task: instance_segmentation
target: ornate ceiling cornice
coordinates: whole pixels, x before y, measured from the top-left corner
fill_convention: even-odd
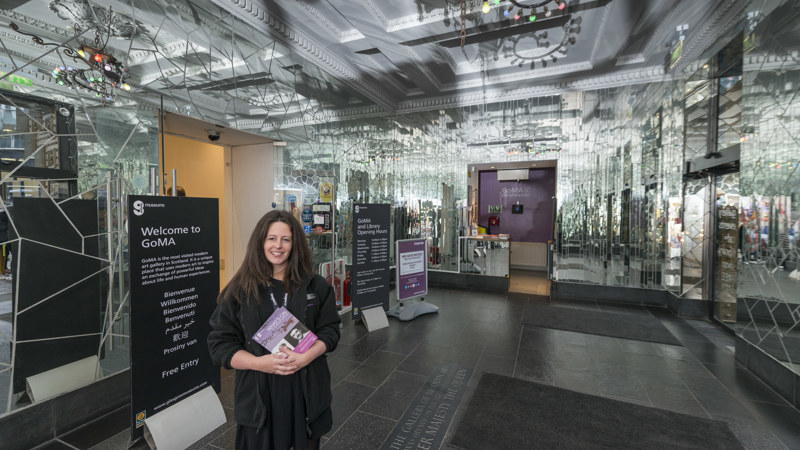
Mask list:
[[[585,91],[636,84],[659,82],[667,80],[661,65],[647,68],[617,72],[597,77],[568,79],[545,84],[530,85],[507,89],[493,89],[489,88],[485,92],[479,92],[401,102],[396,112],[398,114],[411,113],[446,108],[470,106],[498,102],[561,94],[572,91],[579,90]]]
[[[426,11],[421,14],[409,15],[388,21],[384,19],[383,23],[387,32],[393,32],[424,25],[442,22],[449,13],[443,8],[437,8],[429,11]],[[453,19],[460,21],[460,10],[458,13],[453,15]],[[367,0],[368,3],[372,3],[372,0]]]
[[[266,25],[271,35],[275,36],[287,45],[334,77],[344,82],[373,101],[385,108],[392,110],[396,107],[396,102],[370,81],[365,79],[334,55],[327,52],[322,46],[306,35],[275,16],[270,14],[262,0],[226,0],[230,7],[226,9],[237,17],[259,29]],[[224,7],[224,2],[220,2],[220,6]]]
[[[664,74],[662,65],[635,70],[621,71],[597,77],[573,79],[512,89],[488,89],[484,92],[467,93],[401,102],[397,111],[390,112],[376,106],[343,109],[326,111],[326,122],[336,122],[375,117],[383,117],[395,114],[409,114],[441,109],[463,107],[499,102],[562,94],[567,92],[588,91],[629,85],[669,81],[670,77]],[[252,128],[264,132],[318,124],[324,121],[309,122],[302,117],[295,116],[280,122],[280,128],[263,127],[263,121],[252,121]],[[247,122],[237,121],[238,127]]]
[[[70,40],[75,35],[74,31],[59,27],[45,21],[21,14],[11,10],[4,10],[4,9],[0,11],[0,15],[7,17],[10,21],[29,26],[34,28],[38,31],[46,31],[50,33]]]
[[[373,0],[363,0],[363,3],[367,10],[372,16],[376,18],[383,28],[386,29],[387,25],[387,20],[382,11],[380,7],[377,6]]]
[[[365,36],[356,29],[352,28],[346,31],[342,31],[331,22],[330,21],[327,16],[321,13],[311,4],[305,0],[296,0],[296,4],[305,10],[305,12],[314,17],[316,23],[322,24],[323,27],[340,42],[346,42],[365,38]]]

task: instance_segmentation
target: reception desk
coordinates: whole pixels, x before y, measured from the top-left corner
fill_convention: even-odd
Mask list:
[[[466,274],[470,274],[505,277],[509,276],[510,257],[510,242],[509,238],[483,236],[485,237],[459,237],[459,273]]]

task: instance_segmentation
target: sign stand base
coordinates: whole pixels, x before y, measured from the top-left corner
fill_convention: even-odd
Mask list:
[[[174,449],[179,450],[185,449],[195,443],[215,429],[227,422],[224,411],[217,395],[212,387],[208,386],[202,390],[188,397],[145,420],[144,437],[151,449],[166,450]]]
[[[96,375],[99,364],[98,357],[94,355],[32,376],[26,378],[26,392],[32,402],[37,402],[45,399],[54,397],[61,394],[92,383],[96,380]]]
[[[378,306],[363,310],[362,309],[361,315],[368,331],[368,333],[388,326],[388,320],[382,306]]]
[[[408,304],[401,302],[396,306],[387,311],[385,315],[394,317],[401,321],[409,321],[421,315],[438,312],[438,306],[428,303],[422,299],[418,302],[412,302]]]

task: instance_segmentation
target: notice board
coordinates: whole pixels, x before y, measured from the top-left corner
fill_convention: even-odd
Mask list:
[[[131,427],[132,441],[142,436],[145,419],[210,385],[220,392],[220,370],[212,364],[206,342],[210,330],[209,319],[215,308],[219,285],[219,240],[218,199],[185,197],[129,196],[128,204],[129,218],[128,224],[130,264],[131,342]]]
[[[402,301],[426,295],[428,291],[427,286],[427,274],[426,239],[422,238],[416,239],[397,240],[396,245],[397,249],[396,254],[397,259],[396,282],[397,300]]]
[[[390,281],[389,264],[390,242],[390,204],[354,204],[353,209],[353,278],[351,286],[352,318],[359,318],[362,310],[378,306],[382,306],[385,311],[389,308],[389,293]]]

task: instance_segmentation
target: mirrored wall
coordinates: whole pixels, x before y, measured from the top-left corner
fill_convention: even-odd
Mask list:
[[[471,212],[467,189],[470,164],[557,160],[555,281],[664,290],[682,298],[714,299],[714,281],[730,275],[731,249],[708,239],[709,232],[730,237],[727,212],[737,204],[735,331],[797,371],[800,280],[797,274],[798,186],[800,112],[797,26],[800,5],[791,1],[754,1],[741,17],[742,72],[716,76],[704,64],[733,38],[729,37],[681,73],[669,75],[663,82],[422,111],[404,115],[392,115],[210,1],[165,2],[148,0],[90,7],[71,13],[57,0],[0,10],[0,208],[6,219],[0,299],[0,415],[32,404],[25,390],[25,377],[81,358],[96,358],[95,378],[128,368],[128,297],[125,195],[160,191],[161,183],[150,178],[151,168],[159,168],[159,109],[264,135],[286,142],[275,156],[275,190],[296,192],[296,201],[311,205],[319,201],[322,184],[330,183],[335,211],[334,232],[313,242],[319,258],[350,260],[352,203],[391,203],[393,238],[426,237],[439,256],[428,261],[432,270],[457,271],[457,238],[467,235]],[[741,154],[737,182],[731,173],[686,170],[687,163],[735,146]],[[43,318],[79,313],[81,318],[52,325]],[[80,352],[62,354],[60,344],[80,341]],[[109,68],[97,67],[78,51],[107,60]],[[716,117],[714,139],[709,141],[709,117]],[[730,293],[721,293],[720,302],[732,304]]]
[[[792,1],[758,1],[748,9],[745,27],[743,77],[740,194],[740,218],[742,255],[739,265],[737,329],[741,336],[776,359],[800,372],[800,272],[798,268],[798,243],[796,238],[800,229],[800,122],[800,99],[798,87],[800,83],[800,42],[796,37],[800,31],[800,4]]]
[[[157,0],[96,2],[49,1],[19,2],[10,9],[0,9],[0,239],[2,246],[0,265],[0,416],[41,401],[26,390],[28,377],[76,363],[88,368],[81,382],[87,383],[129,368],[129,291],[127,269],[126,195],[158,193],[163,188],[159,176],[151,177],[151,169],[159,169],[160,110],[194,117],[212,123],[276,137],[286,125],[299,131],[328,119],[326,112],[345,106],[377,109],[372,103],[293,54],[285,47],[210,1],[162,2]]]

